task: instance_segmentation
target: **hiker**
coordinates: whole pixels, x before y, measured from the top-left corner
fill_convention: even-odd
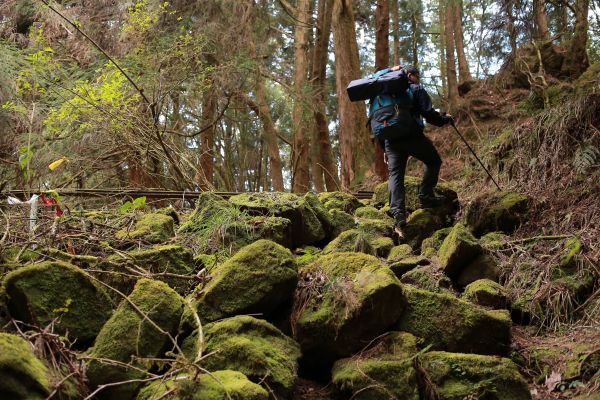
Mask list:
[[[404,184],[406,167],[409,156],[415,157],[426,165],[418,196],[421,208],[433,208],[441,205],[441,199],[434,195],[434,189],[438,181],[438,177],[442,161],[433,143],[423,134],[424,124],[421,116],[429,123],[439,127],[452,122],[452,116],[441,114],[433,108],[430,97],[420,82],[420,72],[415,66],[404,66],[409,82],[407,97],[412,101],[408,115],[418,123],[407,123],[406,126],[415,126],[409,134],[399,138],[378,140],[384,151],[384,160],[388,166],[389,176],[388,186],[390,207],[389,214],[395,219],[395,228],[400,229],[406,225],[405,188]]]

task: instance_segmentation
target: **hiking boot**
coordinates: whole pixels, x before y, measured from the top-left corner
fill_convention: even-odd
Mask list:
[[[435,208],[439,207],[443,205],[445,199],[442,197],[438,197],[434,195],[428,195],[424,196],[419,196],[419,201],[421,209],[422,208]]]
[[[406,217],[404,213],[399,213],[394,217],[395,221],[394,228],[400,229],[405,227],[407,224],[407,222]]]

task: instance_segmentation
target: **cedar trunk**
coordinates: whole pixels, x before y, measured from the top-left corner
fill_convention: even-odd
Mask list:
[[[310,137],[307,133],[308,131],[306,117],[307,112],[304,99],[304,93],[307,83],[308,67],[308,57],[307,55],[308,45],[310,0],[298,0],[297,4],[296,23],[294,39],[295,68],[294,75],[294,95],[295,95],[292,118],[294,133],[292,157],[292,192],[306,192],[310,189],[309,172],[309,159]]]
[[[398,0],[392,0],[391,7],[392,30],[393,42],[393,65],[400,65],[400,50],[399,27],[399,13],[398,6],[399,8]]]
[[[334,0],[332,24],[336,70],[336,92],[338,99],[338,107],[339,125],[338,130],[340,146],[342,190],[357,186],[365,180],[373,157],[373,148],[370,142],[366,127],[367,118],[364,103],[360,102],[350,102],[346,92],[346,88],[349,82],[360,77],[359,57],[355,29],[355,23],[352,5],[352,0]]]
[[[203,99],[202,122],[201,126],[211,126],[200,135],[201,142],[200,145],[200,165],[196,175],[196,182],[202,190],[209,190],[213,188],[213,181],[214,159],[213,154],[215,130],[215,126],[214,121],[216,109],[216,102],[214,93],[212,89],[206,91]]]
[[[464,43],[462,21],[462,4],[460,0],[449,0],[452,5],[452,10],[454,29],[454,37],[459,70],[459,81],[461,84],[472,79],[469,69],[468,61],[467,60],[464,49]]]
[[[329,192],[339,189],[339,181],[336,164],[334,160],[332,148],[330,141],[325,99],[326,93],[326,69],[328,53],[328,46],[331,29],[331,16],[333,0],[319,0],[316,33],[311,76],[315,95],[315,103],[314,116],[315,122],[313,134],[314,142],[314,149],[313,178],[316,191],[322,191],[326,188]]]
[[[257,110],[263,126],[264,134],[264,140],[267,144],[267,148],[269,164],[269,168],[272,186],[275,191],[284,191],[284,186],[282,172],[282,167],[277,140],[278,133],[272,120],[270,110],[267,103],[264,85],[262,78],[260,76],[257,80],[256,90]]]
[[[576,21],[575,24],[574,32],[571,39],[569,48],[564,60],[562,70],[563,74],[575,78],[581,75],[589,66],[589,60],[587,55],[588,25],[589,0],[577,0],[575,6],[576,15],[575,16]]]
[[[454,29],[452,10],[452,0],[448,0],[446,5],[444,34],[445,40],[445,49],[446,57],[445,61],[446,65],[447,90],[447,94],[450,110],[453,110],[458,96],[458,87],[456,69],[456,64],[454,50],[454,39],[453,35]]]
[[[533,7],[535,26],[535,38],[542,41],[548,41],[551,39],[548,27],[547,16],[545,9],[545,0],[533,0]]]

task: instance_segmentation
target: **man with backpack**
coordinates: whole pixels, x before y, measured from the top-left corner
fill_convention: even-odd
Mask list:
[[[426,165],[419,191],[419,200],[421,208],[433,208],[441,205],[441,199],[435,196],[434,189],[437,184],[440,168],[442,161],[433,143],[423,133],[424,127],[423,118],[429,123],[436,126],[442,126],[452,122],[452,116],[441,114],[432,107],[431,98],[420,83],[420,72],[415,66],[405,66],[404,70],[408,79],[408,87],[405,92],[378,96],[371,98],[370,122],[375,135],[385,152],[384,158],[388,166],[389,176],[388,186],[390,207],[389,214],[395,218],[395,229],[400,229],[406,225],[405,187],[404,183],[407,163],[409,156],[415,157]],[[396,130],[384,135],[378,136],[375,131],[377,127],[385,129],[397,125]],[[387,101],[393,103],[387,107],[376,107]],[[389,106],[393,108],[393,114],[389,114]]]

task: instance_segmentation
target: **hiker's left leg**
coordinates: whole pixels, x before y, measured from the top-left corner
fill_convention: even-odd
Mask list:
[[[438,182],[438,178],[442,161],[437,150],[429,138],[422,134],[411,141],[411,146],[407,146],[409,154],[425,164],[425,169],[419,192],[419,198],[424,199],[430,197],[434,198],[434,189]]]

